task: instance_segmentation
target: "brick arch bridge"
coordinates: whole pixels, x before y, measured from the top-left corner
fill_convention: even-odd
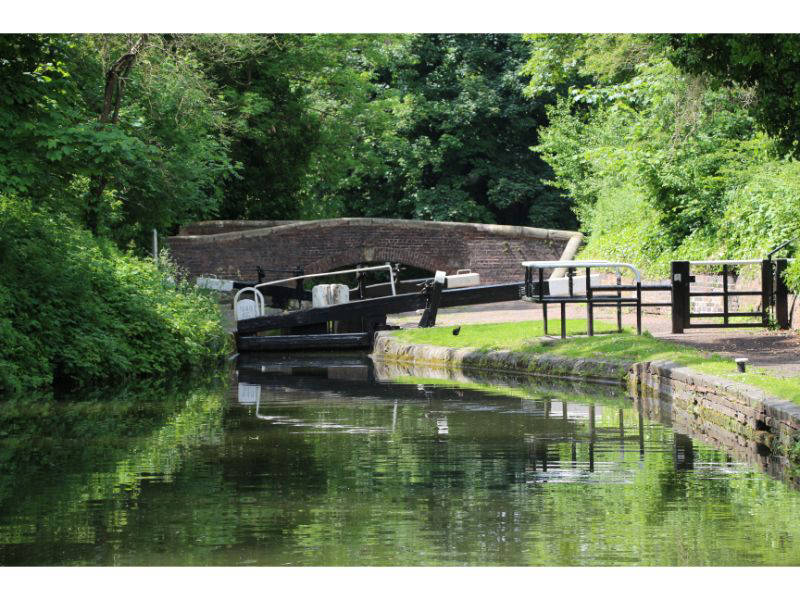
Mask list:
[[[578,232],[500,225],[391,219],[353,218],[312,221],[208,221],[184,226],[178,235],[168,238],[172,258],[192,276],[214,274],[222,278],[254,280],[256,264],[268,270],[285,269],[288,276],[298,265],[308,273],[329,271],[347,265],[372,262],[397,262],[432,271],[439,269],[449,273],[468,268],[481,274],[482,283],[496,283],[520,280],[525,276],[520,261],[537,259],[544,260],[569,259],[573,257],[583,238]],[[268,271],[268,278],[282,276]]]

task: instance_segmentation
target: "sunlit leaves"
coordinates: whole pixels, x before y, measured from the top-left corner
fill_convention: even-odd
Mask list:
[[[555,182],[575,199],[583,230],[591,234],[585,253],[595,258],[618,258],[637,263],[654,275],[665,275],[670,258],[755,257],[766,250],[767,240],[781,239],[800,224],[794,214],[783,209],[792,203],[775,199],[784,183],[761,176],[762,170],[787,175],[795,169],[792,162],[782,164],[775,141],[763,135],[748,110],[751,92],[741,88],[720,89],[709,85],[708,78],[683,73],[668,60],[659,42],[651,36],[577,36],[568,43],[563,36],[539,36],[533,39],[533,58],[528,68],[540,64],[544,57],[561,57],[548,63],[550,69],[562,69],[553,81],[567,81],[569,76],[589,78],[575,81],[549,113],[551,125],[540,131],[541,143],[536,147],[556,172]],[[755,206],[763,207],[758,218],[747,213]],[[749,190],[751,199],[745,202],[741,190]]]

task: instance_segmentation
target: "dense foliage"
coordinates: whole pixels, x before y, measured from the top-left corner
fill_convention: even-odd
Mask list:
[[[0,323],[0,395],[55,384],[78,386],[102,380],[117,380],[141,375],[164,376],[219,358],[225,353],[227,336],[221,326],[215,302],[184,283],[176,285],[168,270],[158,270],[151,260],[143,260],[121,252],[112,243],[92,237],[86,230],[37,210],[29,203],[2,197],[0,201]]]
[[[520,35],[419,35],[411,36],[379,72],[377,81],[384,89],[380,94],[393,114],[392,129],[372,141],[369,151],[372,159],[358,166],[338,192],[341,210],[372,216],[535,225],[568,228],[576,225],[566,197],[544,183],[553,175],[549,167],[529,148],[537,142],[537,128],[546,122],[545,104],[553,99],[550,93],[527,100],[523,95],[523,80],[520,70],[529,52]]]
[[[14,388],[60,380],[82,383],[106,373],[162,372],[182,361],[161,349],[167,330],[192,347],[210,332],[183,329],[198,299],[165,288],[160,274],[131,257],[145,255],[152,228],[170,234],[185,222],[216,217],[282,219],[358,216],[457,220],[582,229],[589,234],[585,255],[629,260],[660,276],[672,258],[759,257],[800,230],[800,164],[793,157],[799,136],[797,68],[800,44],[796,35],[261,35],[0,35],[0,192],[3,198],[3,267],[4,387]],[[53,332],[22,316],[30,302],[43,304]],[[162,332],[146,340],[135,322]],[[790,272],[792,285],[800,285],[800,262]],[[55,309],[54,298],[71,308],[68,315]],[[75,270],[75,287],[59,275]],[[125,340],[121,331],[130,324],[135,335]],[[187,305],[185,314],[163,308]]]
[[[666,36],[670,60],[690,74],[710,74],[714,84],[730,87],[746,86],[752,90],[753,100],[748,107],[769,134],[775,136],[785,150],[795,154],[800,148],[800,114],[797,109],[800,104],[800,36],[792,34],[681,34]]]
[[[543,183],[553,172],[529,147],[537,142],[537,128],[546,121],[544,106],[554,98],[550,93],[531,99],[523,97],[524,77],[519,73],[529,50],[519,35],[0,35],[0,80],[3,165],[0,169],[0,188],[66,214],[99,234],[142,247],[153,226],[167,233],[186,221],[208,218],[301,218],[372,215],[559,226],[574,225],[566,197]]]
[[[590,235],[584,256],[624,259],[644,267],[652,275],[665,275],[670,259],[763,257],[770,249],[795,236],[800,226],[800,203],[797,188],[800,163],[781,154],[782,141],[771,138],[751,109],[757,91],[745,86],[715,86],[707,76],[684,72],[670,60],[670,55],[660,36],[620,35],[545,36],[530,36],[532,56],[525,70],[531,75],[530,94],[560,86],[568,88],[549,111],[550,125],[540,131],[541,142],[537,148],[556,173],[555,184],[573,197],[582,228]],[[800,281],[796,264],[791,279],[796,286]]]
[[[163,230],[185,221],[213,215],[221,197],[221,182],[231,171],[220,106],[191,56],[179,47],[171,47],[165,38],[149,36],[121,87],[118,107],[105,105],[104,83],[111,64],[129,51],[135,40],[122,36],[0,35],[0,125],[4,133],[1,143],[0,191],[32,200],[34,204],[88,226],[97,234],[112,237],[122,245],[131,241],[143,244],[153,227]]]

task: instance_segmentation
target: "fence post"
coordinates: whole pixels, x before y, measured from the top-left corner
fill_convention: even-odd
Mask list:
[[[769,326],[769,309],[773,304],[773,276],[772,261],[768,259],[763,259],[761,266],[762,292],[762,324],[765,328]]]
[[[779,328],[783,330],[789,329],[788,294],[788,287],[783,277],[785,271],[788,264],[787,259],[776,259],[775,270],[776,275],[775,288],[775,310],[776,320]]]
[[[722,264],[723,290],[723,324],[728,326],[729,322],[729,304],[728,273],[727,264]]]
[[[622,304],[618,301],[616,306],[617,328],[618,332],[622,333]],[[618,287],[622,285],[621,273],[618,267],[616,270],[616,284]],[[622,297],[622,293],[620,289],[618,289],[616,295],[620,298]]]
[[[548,326],[547,303],[543,301],[544,295],[544,287],[543,268],[538,268],[539,302],[541,304],[543,313],[543,329],[544,335],[548,335]]]
[[[636,321],[637,335],[642,335],[642,285],[641,281],[636,281]]]
[[[671,299],[672,333],[675,334],[683,333],[688,320],[690,304],[689,299],[689,261],[672,261],[671,266]]]
[[[524,293],[523,295],[529,298],[533,298],[532,273],[532,267],[526,267],[525,274]]]
[[[594,331],[593,296],[591,286],[591,270],[588,266],[585,271],[586,273],[586,293],[587,299],[588,333],[589,337],[594,335]]]
[[[436,270],[434,278],[428,291],[428,297],[426,309],[424,311],[418,326],[424,328],[435,326],[437,315],[441,297],[441,292],[446,282],[445,272]]]

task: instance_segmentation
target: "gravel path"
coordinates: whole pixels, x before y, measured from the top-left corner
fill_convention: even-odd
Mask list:
[[[788,332],[771,331],[759,328],[749,329],[713,329],[691,330],[683,334],[672,334],[669,312],[665,314],[643,314],[643,328],[658,338],[681,343],[706,351],[730,357],[748,357],[751,365],[763,367],[776,375],[800,377],[800,338],[796,331]],[[511,302],[443,309],[438,312],[437,325],[449,325],[510,322],[542,319],[541,307],[524,302]],[[406,327],[415,327],[420,316],[411,312],[388,319],[390,323]],[[607,308],[596,308],[594,317],[609,322],[616,322],[616,310]],[[585,307],[567,305],[567,318],[586,318]],[[629,309],[623,312],[623,325],[635,327],[635,313]],[[550,318],[558,318],[559,306],[550,306],[548,312]]]

